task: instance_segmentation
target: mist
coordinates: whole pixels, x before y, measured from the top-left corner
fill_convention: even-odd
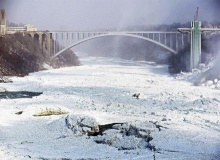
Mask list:
[[[180,22],[182,23],[193,20],[194,15],[197,7],[199,7],[199,20],[208,21],[219,20],[220,10],[219,12],[220,0],[183,0],[179,1],[175,0],[113,0],[109,1],[105,0],[37,0],[0,0],[0,8],[6,9],[8,21],[16,23],[31,24],[41,30],[91,30],[107,28],[115,28],[119,29],[127,26],[140,25],[168,24],[176,22]]]

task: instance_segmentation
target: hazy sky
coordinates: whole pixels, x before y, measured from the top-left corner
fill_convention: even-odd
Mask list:
[[[211,21],[218,18],[220,22],[220,0],[0,0],[0,8],[5,8],[7,13],[7,17],[10,22],[28,24],[32,24],[39,29],[48,30],[86,30],[100,28],[108,28],[115,27],[119,28],[130,25],[160,24],[164,23],[183,22],[191,21],[193,19],[197,6],[200,8],[199,13],[199,19],[204,20]]]

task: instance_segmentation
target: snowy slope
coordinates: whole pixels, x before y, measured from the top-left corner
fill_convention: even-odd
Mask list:
[[[167,73],[167,66],[157,65],[153,65],[142,62],[135,62],[116,59],[94,58],[82,59],[82,66],[57,69],[33,73],[28,76],[20,78],[16,77],[12,77],[13,83],[4,84],[0,84],[0,86],[5,88],[9,91],[23,91],[44,92],[39,96],[31,98],[13,99],[0,99],[1,114],[0,119],[0,159],[22,160],[25,159],[60,159],[64,158],[69,159],[123,159],[154,160],[154,156],[156,160],[175,160],[220,159],[220,91],[206,87],[197,87],[188,82],[174,78]],[[155,147],[155,152],[148,148],[139,148],[127,150],[119,150],[116,146],[123,141],[124,145],[128,145],[133,142],[128,138],[125,142],[119,138],[119,142],[113,145],[109,144],[98,144],[94,141],[94,137],[73,133],[73,131],[65,126],[64,118],[68,115],[79,115],[94,118],[99,125],[114,123],[126,123],[138,126],[145,124],[151,124],[156,126],[151,128],[150,135],[154,139],[148,143]],[[56,109],[58,108],[69,113],[65,115],[57,115],[42,117],[34,117],[33,115],[45,109]],[[139,99],[132,96],[136,93],[140,93]],[[14,114],[20,111],[24,111],[21,115]]]

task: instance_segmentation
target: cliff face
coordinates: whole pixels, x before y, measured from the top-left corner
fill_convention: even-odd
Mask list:
[[[7,35],[3,37],[0,37],[0,76],[24,76],[31,72],[34,72],[45,69],[43,67],[43,63],[47,63],[55,67],[70,66],[79,65],[79,63],[78,59],[72,51],[70,50],[58,58],[56,58],[52,63],[50,60],[37,44],[35,44],[33,39],[31,37],[17,33],[18,34],[11,35]]]

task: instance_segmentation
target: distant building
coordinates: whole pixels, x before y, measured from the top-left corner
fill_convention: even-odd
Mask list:
[[[7,34],[14,34],[16,32],[20,32],[33,31],[37,31],[37,28],[32,25],[27,24],[27,25],[22,26],[18,27],[7,27]]]
[[[26,27],[26,31],[37,31],[37,28],[32,25],[28,24],[23,26]]]
[[[22,32],[33,31],[37,31],[37,28],[32,25],[28,24],[23,26],[15,27],[7,27],[6,22],[6,13],[4,9],[1,9],[0,22],[0,36],[2,36],[6,34],[13,34],[17,32]]]
[[[7,31],[6,30],[6,13],[4,9],[1,9],[0,15],[1,13],[0,18],[0,36],[1,36],[5,35]]]

